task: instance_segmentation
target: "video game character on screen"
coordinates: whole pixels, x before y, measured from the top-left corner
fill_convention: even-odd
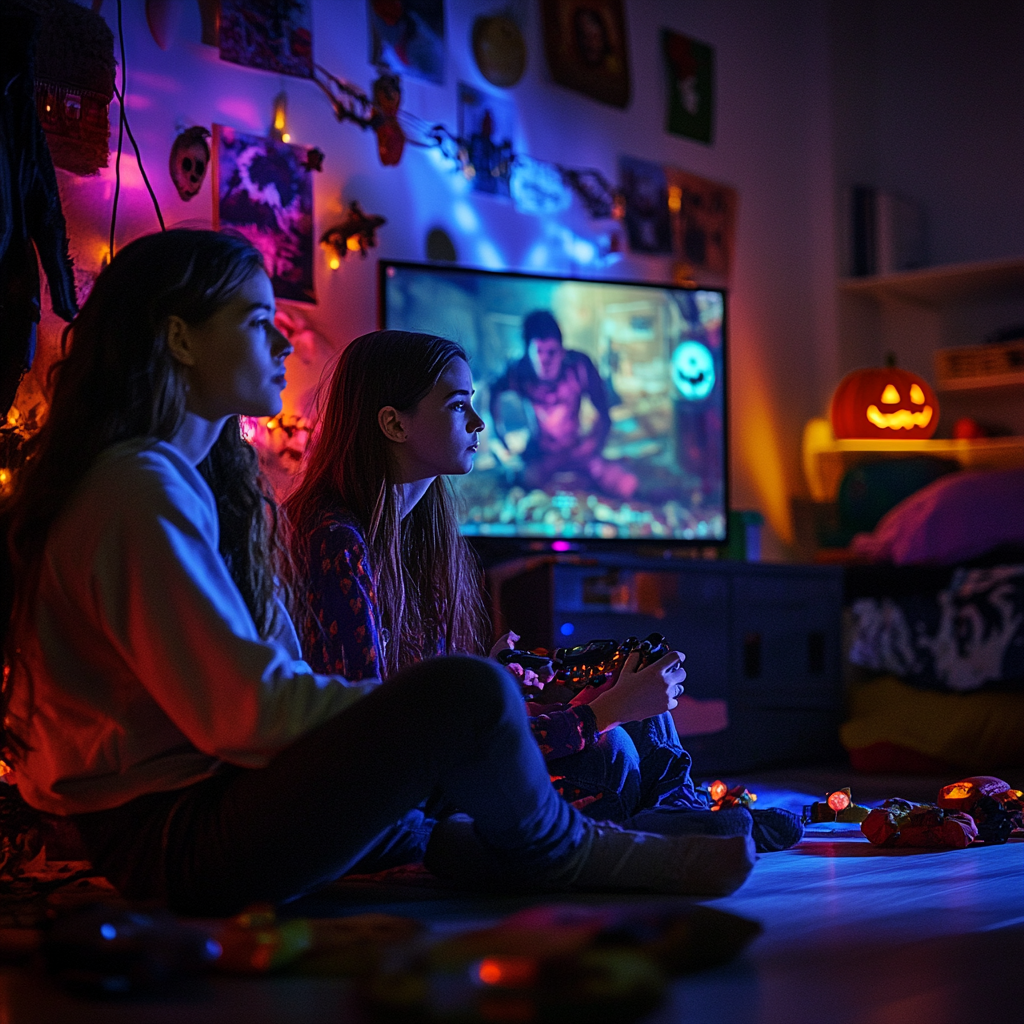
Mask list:
[[[509,363],[502,375],[490,385],[490,411],[496,437],[507,447],[507,434],[501,408],[503,395],[510,392],[521,397],[530,427],[530,436],[522,457],[524,465],[523,483],[532,488],[544,488],[555,474],[573,473],[605,493],[628,501],[638,489],[639,477],[619,464],[601,457],[611,426],[609,389],[588,354],[563,347],[562,332],[556,319],[548,310],[535,310],[523,318],[523,339],[526,350],[522,357]],[[597,417],[588,428],[583,427],[583,397],[587,397]]]

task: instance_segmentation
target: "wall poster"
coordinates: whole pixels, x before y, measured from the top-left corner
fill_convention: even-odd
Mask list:
[[[397,73],[439,84],[445,84],[445,30],[443,0],[368,0],[368,12],[370,43],[369,61],[375,65],[384,65]]]
[[[667,131],[676,135],[709,144],[714,141],[714,49],[708,45],[667,29],[662,31],[662,46],[666,77],[667,99]]]
[[[713,275],[721,285],[727,283],[730,274],[733,256],[738,195],[735,189],[676,168],[665,167],[668,190],[668,205],[672,221],[673,247],[682,260],[694,270],[703,272],[701,278],[704,283],[709,283],[708,275]]]
[[[514,109],[512,104],[503,98],[493,96],[461,81],[458,86],[458,132],[466,147],[468,159],[467,174],[471,173],[473,190],[506,198],[510,198],[510,182],[513,157]]]
[[[622,0],[541,0],[544,38],[548,66],[554,81],[606,104],[623,108],[628,105],[630,97],[630,81],[624,8]]]
[[[310,0],[220,0],[219,31],[218,41],[222,60],[254,68],[305,78],[313,78],[313,62]]]
[[[672,252],[672,231],[669,217],[668,194],[668,184],[665,169],[662,165],[621,155],[619,159],[619,175],[620,185],[625,201],[625,214],[624,221],[630,249],[635,252],[649,254],[667,254]]]
[[[215,124],[213,136],[214,229],[242,235],[261,252],[277,298],[310,303],[315,303],[312,174],[308,166],[308,148],[239,132],[229,127]]]

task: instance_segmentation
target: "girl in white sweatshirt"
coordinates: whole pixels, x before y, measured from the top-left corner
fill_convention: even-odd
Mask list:
[[[162,899],[185,913],[231,913],[254,901],[283,902],[344,873],[404,815],[434,793],[467,813],[436,827],[426,859],[436,873],[472,884],[554,889],[592,887],[721,894],[739,886],[753,865],[750,840],[652,837],[586,821],[552,790],[513,680],[495,664],[471,657],[434,658],[381,683],[314,674],[299,658],[294,630],[280,600],[276,508],[260,482],[255,454],[241,438],[238,417],[277,415],[290,345],[274,326],[274,293],[259,254],[244,241],[226,235],[177,229],[139,239],[122,249],[100,276],[70,331],[71,351],[58,368],[50,414],[4,514],[7,539],[5,746],[24,800],[43,811],[71,817],[98,868],[129,896]]]

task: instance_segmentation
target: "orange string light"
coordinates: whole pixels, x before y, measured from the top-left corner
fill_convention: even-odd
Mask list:
[[[827,799],[828,806],[837,813],[846,809],[851,805],[851,800],[850,795],[841,789],[830,794]]]

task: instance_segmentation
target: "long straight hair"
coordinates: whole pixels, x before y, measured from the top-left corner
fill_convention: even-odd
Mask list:
[[[387,330],[360,336],[343,351],[321,398],[320,421],[307,450],[304,478],[285,503],[291,528],[293,558],[297,569],[309,576],[309,536],[327,512],[347,509],[362,525],[368,546],[381,626],[388,634],[381,656],[384,676],[440,651],[480,652],[488,626],[478,562],[459,531],[454,494],[446,477],[437,477],[411,512],[403,518],[398,500],[398,467],[389,443],[378,423],[378,411],[387,405],[408,413],[429,393],[453,358],[466,359],[465,351],[454,341],[426,334]],[[309,617],[308,607],[299,607],[298,616]]]
[[[181,426],[186,412],[186,387],[182,367],[167,349],[168,318],[178,316],[191,326],[200,326],[230,301],[246,281],[264,265],[260,254],[243,239],[210,231],[172,230],[139,238],[122,248],[98,277],[88,299],[64,336],[66,355],[52,370],[53,393],[47,420],[33,441],[30,457],[17,475],[15,490],[0,512],[6,539],[0,571],[0,620],[7,663],[13,665],[10,624],[28,610],[37,588],[44,548],[50,529],[102,450],[135,436],[169,440]],[[215,493],[220,524],[220,552],[263,637],[270,634],[275,620],[275,585],[285,553],[275,539],[277,510],[261,478],[255,451],[241,438],[238,416],[229,418],[207,458],[198,467]],[[11,696],[6,689],[0,711],[5,711]]]

